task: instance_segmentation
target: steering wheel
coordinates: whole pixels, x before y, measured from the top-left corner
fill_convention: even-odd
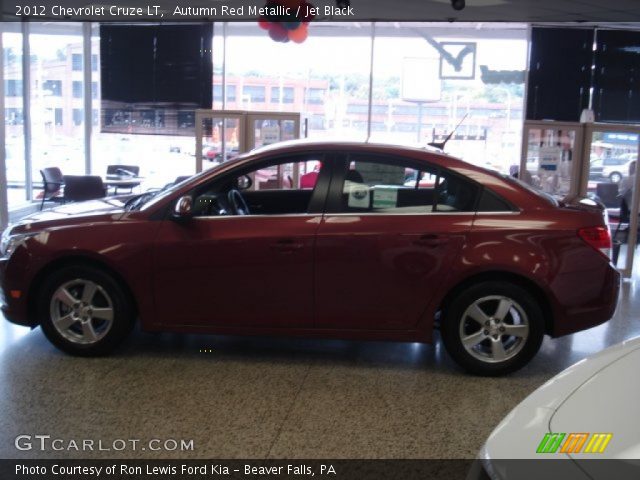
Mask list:
[[[239,190],[233,189],[228,192],[228,200],[230,204],[235,215],[249,215],[250,211],[248,206]]]

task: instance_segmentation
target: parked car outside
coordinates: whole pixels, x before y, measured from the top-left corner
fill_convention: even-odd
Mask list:
[[[225,157],[217,146],[203,146],[203,159],[216,163],[220,163],[224,161]],[[226,159],[227,161],[232,159],[239,155],[239,150],[236,148],[229,148],[226,154]]]
[[[434,151],[387,145],[299,141],[264,147],[217,166],[165,190],[136,197],[124,203],[111,199],[63,206],[30,216],[3,232],[0,266],[4,316],[15,324],[40,326],[49,340],[64,351],[79,355],[104,355],[121,343],[137,319],[145,331],[165,331],[431,342],[438,326],[447,351],[465,369],[478,375],[503,375],[524,366],[537,352],[545,334],[556,337],[598,325],[613,316],[619,291],[619,275],[608,258],[612,242],[602,209],[594,202],[578,199],[559,202],[511,178]],[[300,188],[301,175],[319,164],[318,177],[313,189]],[[268,182],[254,182],[264,170],[276,172]]]
[[[620,183],[624,178],[628,176],[629,166],[633,161],[637,160],[637,153],[631,153],[629,154],[624,154],[616,157],[606,158],[602,160],[602,176],[609,179],[613,183]]]

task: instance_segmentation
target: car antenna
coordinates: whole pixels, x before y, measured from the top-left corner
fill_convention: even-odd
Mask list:
[[[427,145],[438,149],[444,152],[444,149],[447,143],[452,137],[457,130],[464,121],[468,115],[468,113],[467,112],[456,126],[442,142],[431,142]]]

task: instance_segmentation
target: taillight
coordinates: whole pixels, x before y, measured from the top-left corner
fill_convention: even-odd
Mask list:
[[[598,226],[594,227],[589,227],[578,229],[578,236],[589,245],[600,252],[608,258],[611,258],[612,241],[610,232],[608,228],[603,226]]]

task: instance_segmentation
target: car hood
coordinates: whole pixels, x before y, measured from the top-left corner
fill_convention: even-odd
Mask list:
[[[550,421],[550,432],[582,432],[611,434],[611,438],[604,451],[596,455],[598,459],[635,460],[640,462],[640,383],[638,379],[638,370],[640,366],[640,345],[636,345],[614,361],[605,366],[570,394],[554,413]],[[578,453],[569,455],[594,479],[608,479],[611,475],[610,465],[588,460],[594,458],[593,454]]]
[[[124,200],[116,197],[73,203],[64,205],[51,209],[38,212],[25,217],[17,224],[12,228],[12,233],[19,233],[27,231],[38,231],[47,228],[80,224],[108,220],[115,221],[119,219],[124,212]]]
[[[523,467],[531,469],[532,464],[527,462],[515,463],[509,461],[516,459],[533,459],[537,460],[558,459],[575,460],[567,462],[554,463],[554,469],[563,468],[578,475],[567,475],[567,478],[586,478],[586,471],[596,480],[610,478],[611,471],[597,471],[607,466],[607,462],[588,462],[592,458],[640,459],[640,385],[637,379],[637,372],[640,365],[640,337],[613,346],[575,364],[549,380],[515,407],[492,432],[479,454],[481,460],[491,462],[494,473],[493,478],[507,479],[514,478],[541,478],[535,469],[528,472],[518,471]],[[595,456],[590,454],[540,454],[536,451],[545,434],[550,432],[557,433],[611,433],[613,436],[604,453]]]

